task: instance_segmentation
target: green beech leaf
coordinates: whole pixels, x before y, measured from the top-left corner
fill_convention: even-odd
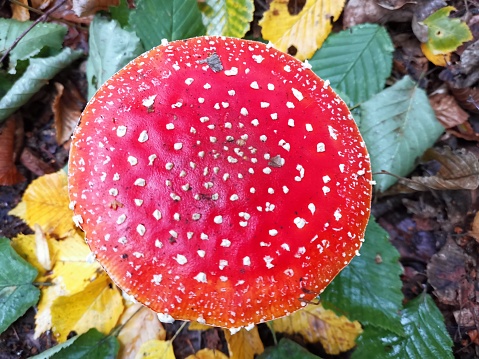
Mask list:
[[[395,359],[399,358],[418,359],[453,359],[451,347],[453,343],[445,327],[443,317],[441,313],[429,295],[423,294],[407,304],[402,313],[401,318],[401,323],[404,327],[405,335],[400,337],[393,333],[389,332],[370,326],[366,326],[363,333],[358,340],[357,348],[353,354],[351,359],[372,359],[371,354],[374,353],[374,358]]]
[[[438,10],[425,19],[423,22],[428,28],[428,38],[427,45],[430,51],[435,55],[446,54],[456,50],[464,42],[472,40],[473,36],[467,24],[458,18],[449,18],[451,11],[457,10],[451,6],[447,6]]]
[[[309,60],[313,70],[316,74],[325,80],[329,80],[333,88],[344,93],[356,104],[366,100],[384,88],[386,80],[390,75],[392,67],[392,54],[394,47],[388,33],[383,27],[373,24],[361,24],[335,34],[330,35],[319,50]]]
[[[206,35],[220,35],[240,38],[244,37],[250,26],[250,22],[253,20],[254,4],[253,0],[207,0],[204,2],[200,2],[199,4],[206,30]]]
[[[115,20],[109,20],[99,15],[96,15],[90,26],[90,31],[89,44],[90,52],[87,64],[88,96],[90,99],[102,84],[130,61],[140,55],[143,50],[139,38],[133,32],[122,29],[119,23]]]
[[[14,74],[16,65],[18,60],[25,60],[38,54],[44,47],[48,47],[54,50],[61,50],[63,39],[67,31],[67,27],[52,23],[39,23],[28,32],[9,53],[9,72]],[[0,19],[0,55],[4,53],[25,30],[31,26],[33,22],[29,21],[22,22],[12,19]]]
[[[45,58],[31,58],[28,66],[24,73],[13,85],[0,101],[0,123],[2,122],[23,105],[52,78],[63,69],[68,66],[82,55],[82,51],[75,51],[70,48],[66,48],[56,55]]]
[[[205,28],[202,22],[201,14],[196,0],[183,0],[179,1],[165,0],[138,0],[136,3],[136,10],[132,11],[130,15],[130,24],[133,28],[141,40],[146,50],[148,50],[160,44],[163,38],[170,41],[189,38],[205,34]]]
[[[282,338],[276,346],[266,348],[262,354],[257,357],[257,359],[321,359],[321,358],[311,353],[303,347],[291,340],[284,338]]]
[[[373,172],[387,171],[398,176],[407,176],[414,168],[417,160],[428,148],[432,146],[444,130],[442,126],[437,120],[433,110],[430,105],[426,94],[408,75],[401,80],[374,96],[369,100],[361,105],[361,122],[359,128],[369,150]],[[382,174],[377,174],[373,176],[377,184],[376,189],[383,192],[398,180],[394,177]]]
[[[116,6],[110,6],[109,9],[112,19],[118,21],[122,28],[128,27],[129,23],[129,19],[130,11],[129,6],[127,0],[120,0],[118,5]]]
[[[10,240],[6,238],[0,238],[0,329],[0,333],[6,330],[12,323],[26,312],[29,308],[37,303],[40,294],[39,289],[33,286],[32,283],[35,279],[38,273],[36,269],[34,268],[16,253],[10,245]]]
[[[93,328],[80,336],[74,337],[65,342],[42,353],[32,358],[33,359],[81,359],[85,358],[92,359],[116,359],[119,349],[119,343],[116,337],[111,335],[107,336],[101,333],[97,329]]]
[[[344,315],[351,320],[357,320],[364,324],[371,324],[391,331],[402,336],[403,332],[398,313],[401,308],[403,296],[401,291],[402,283],[399,276],[403,272],[399,262],[399,253],[390,243],[386,232],[371,218],[366,230],[365,241],[360,251],[361,255],[354,258],[351,262],[333,281],[320,296],[322,303],[326,308],[334,310],[339,314]]]

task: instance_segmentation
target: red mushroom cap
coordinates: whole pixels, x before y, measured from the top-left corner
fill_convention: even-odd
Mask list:
[[[270,320],[296,311],[319,294],[360,249],[369,215],[371,192],[370,162],[364,143],[346,105],[325,82],[316,76],[307,65],[262,43],[223,37],[200,37],[161,45],[135,59],[104,84],[86,107],[74,136],[71,152],[69,187],[76,222],[85,230],[88,243],[99,261],[119,287],[139,301],[168,318],[193,320],[212,325],[234,328]]]

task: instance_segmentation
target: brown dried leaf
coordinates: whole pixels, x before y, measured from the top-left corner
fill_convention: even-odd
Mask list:
[[[467,110],[475,113],[479,113],[479,108],[473,103],[479,103],[479,89],[475,87],[468,87],[464,88],[450,88],[452,94],[455,98],[461,107]]]
[[[479,212],[477,212],[472,223],[472,227],[468,234],[474,238],[475,240],[479,242]]]
[[[19,5],[21,4],[11,3],[12,14],[12,18],[19,21],[26,21],[30,19],[30,14],[28,8],[28,0],[19,0],[17,1],[26,6]]]
[[[412,10],[415,4],[406,4],[397,10],[389,10],[377,4],[377,0],[349,0],[345,8],[343,15],[343,27],[348,28],[358,24],[367,23],[378,23],[382,24],[389,21],[400,22],[407,22],[411,21],[413,13]]]
[[[479,160],[472,152],[468,152],[464,149],[452,150],[447,146],[442,149],[428,149],[422,159],[428,161],[436,160],[440,165],[440,168],[436,175],[427,177],[412,177],[411,180],[401,179],[400,181],[409,187],[419,191],[423,191],[431,189],[438,190],[452,190],[467,189],[472,190],[479,187]]]
[[[445,128],[451,128],[461,124],[468,120],[469,116],[457,103],[454,97],[450,95],[443,93],[439,93],[429,97],[429,101],[435,113],[437,118]]]
[[[73,10],[76,15],[80,17],[87,16],[95,13],[101,10],[107,10],[111,6],[119,6],[119,0],[73,0]]]
[[[69,81],[66,88],[60,83],[54,83],[57,90],[57,95],[53,98],[52,109],[54,116],[56,135],[56,140],[59,145],[69,140],[74,129],[77,124],[86,101],[85,100],[77,88]]]
[[[31,0],[31,7],[32,7],[39,10],[44,10],[48,8],[49,7],[53,0]]]
[[[414,0],[377,0],[377,4],[382,7],[389,10],[396,10],[402,8],[404,5],[409,4],[415,4],[418,2]]]
[[[228,344],[228,348],[230,355],[230,359],[252,359],[255,355],[263,353],[264,347],[259,334],[257,327],[255,326],[252,330],[247,330],[244,328],[232,335],[229,330],[224,330],[225,338]]]
[[[3,185],[8,186],[16,184],[25,180],[22,174],[19,173],[15,165],[15,134],[16,126],[15,119],[12,117],[3,124],[0,128],[0,186]]]

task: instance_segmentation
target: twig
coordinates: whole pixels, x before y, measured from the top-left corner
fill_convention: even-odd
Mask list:
[[[46,20],[51,13],[52,13],[63,5],[66,1],[67,0],[61,0],[61,1],[50,9],[46,11],[43,15],[36,20],[19,36],[17,38],[12,44],[6,51],[3,55],[0,60],[0,63],[4,62],[3,61],[8,55],[28,33],[34,27],[39,23]]]

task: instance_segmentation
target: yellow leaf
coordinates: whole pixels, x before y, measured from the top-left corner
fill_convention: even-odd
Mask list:
[[[56,338],[60,342],[64,342],[71,331],[81,334],[94,327],[104,334],[108,334],[116,324],[124,308],[122,297],[120,292],[110,279],[106,273],[102,271],[97,278],[88,284],[84,290],[69,296],[62,296],[55,299],[51,306],[51,311],[52,329]]]
[[[169,341],[151,340],[146,342],[141,346],[140,350],[135,357],[135,359],[175,359],[172,343]]]
[[[37,269],[38,273],[39,273],[36,280],[45,274],[46,271],[42,264],[38,260],[36,252],[35,239],[35,235],[29,235],[19,234],[18,236],[12,239],[11,244],[14,249],[20,256]]]
[[[250,330],[242,329],[236,333],[232,335],[230,331],[226,329],[224,331],[225,337],[228,345],[228,349],[230,354],[230,359],[253,359],[256,354],[260,354],[264,351],[264,347],[259,335],[258,331],[256,326]]]
[[[228,359],[228,356],[218,350],[206,349],[201,349],[203,350],[199,350],[196,354],[188,356],[186,359]]]
[[[321,305],[310,305],[296,312],[289,316],[272,321],[271,323],[275,331],[290,334],[300,334],[307,342],[312,343],[320,342],[327,353],[334,355],[352,349],[355,345],[356,338],[363,332],[360,323],[356,321],[352,322],[343,316],[339,317],[332,311],[324,309]]]
[[[157,314],[150,309],[140,304],[135,304],[131,303],[122,315],[119,321],[119,324],[125,324],[117,337],[120,342],[120,350],[117,357],[119,359],[133,359],[138,352],[142,344],[152,339],[165,340],[166,336],[166,332],[158,319]]]
[[[28,187],[19,205],[9,212],[10,215],[14,215],[22,218],[32,229],[36,223],[40,225],[44,232],[48,234],[54,234],[60,238],[75,230],[75,226],[72,219],[72,213],[69,209],[69,201],[67,189],[67,175],[62,169],[56,173],[45,175],[33,181]]]
[[[196,321],[192,321],[189,323],[188,330],[194,331],[192,330],[196,330],[205,331],[214,328],[214,327],[206,325],[199,323]]]
[[[451,53],[443,54],[439,54],[435,55],[431,50],[428,43],[421,43],[421,49],[426,58],[435,65],[438,66],[446,67],[449,62],[450,64]]]
[[[315,51],[319,48],[332,30],[332,21],[336,21],[339,17],[345,4],[345,0],[307,0],[302,10],[296,15],[291,15],[288,10],[288,6],[289,0],[273,0],[270,5],[270,9],[265,13],[263,18],[260,22],[262,29],[263,37],[267,40],[271,41],[276,48],[286,53],[292,45],[297,49],[296,57],[301,60],[304,60],[311,57]]]

